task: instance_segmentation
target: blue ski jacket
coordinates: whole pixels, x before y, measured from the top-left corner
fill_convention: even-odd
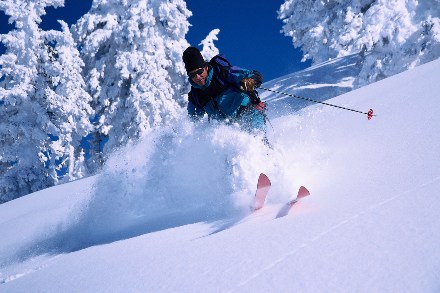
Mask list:
[[[208,75],[204,86],[200,86],[196,84],[189,78],[191,85],[191,90],[188,96],[188,104],[187,108],[188,114],[193,120],[200,120],[206,113],[210,119],[223,120],[227,119],[231,122],[238,122],[247,131],[259,130],[266,132],[265,116],[264,109],[259,109],[251,102],[251,98],[247,92],[240,90],[240,83],[243,78],[255,78],[257,74],[261,83],[261,76],[258,72],[249,70],[234,66],[228,67],[228,70],[221,70],[209,64]]]

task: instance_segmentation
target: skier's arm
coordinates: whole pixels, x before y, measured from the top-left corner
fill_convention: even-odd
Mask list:
[[[233,84],[239,88],[243,85],[242,81],[248,79],[252,79],[256,88],[257,88],[261,85],[263,81],[263,77],[261,73],[255,70],[249,70],[245,69],[235,66],[231,66],[231,67],[228,72],[228,76],[226,78],[228,82]]]
[[[244,79],[251,78],[255,87],[259,87],[263,82],[263,78],[262,74],[258,71],[245,69],[237,66],[231,66],[229,62],[219,57],[216,61],[222,68],[219,73],[221,78],[226,81],[230,84],[234,85],[236,88],[240,88],[242,85],[242,80]]]

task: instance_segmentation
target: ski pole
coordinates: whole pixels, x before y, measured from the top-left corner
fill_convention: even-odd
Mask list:
[[[363,112],[361,111],[348,108],[320,101],[315,100],[308,98],[302,97],[295,95],[286,93],[271,89],[265,88],[260,86],[259,89],[260,89],[276,93],[281,94],[295,98],[304,100],[329,106],[335,107],[341,109],[350,111],[362,114],[367,115],[368,120],[371,120],[372,116],[377,116],[373,114],[373,109],[371,109],[367,112]]]

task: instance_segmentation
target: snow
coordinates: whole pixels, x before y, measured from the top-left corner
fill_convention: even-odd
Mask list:
[[[328,100],[332,93],[336,95],[349,90],[346,82],[353,57],[348,57],[266,83],[265,87],[274,87],[287,92],[294,92],[296,86],[303,88],[298,95],[325,100],[330,103],[363,111],[373,108],[377,116],[369,121],[364,115],[268,93],[261,94],[270,104],[270,117],[273,129],[269,127],[269,138],[274,146],[273,150],[265,148],[258,138],[239,132],[236,128],[202,122],[199,126],[184,120],[172,127],[154,131],[142,141],[115,153],[101,173],[95,176],[50,188],[0,205],[1,242],[0,247],[0,292],[349,292],[438,292],[440,288],[440,225],[438,192],[440,188],[440,135],[438,131],[440,105],[437,100],[440,59]],[[249,210],[259,172],[264,172],[273,180],[267,203],[263,210],[250,214]],[[302,184],[312,193],[297,203],[287,216],[276,218],[279,211]],[[311,96],[307,94],[325,90],[328,96]],[[318,79],[329,87],[313,86]]]
[[[423,1],[409,0],[385,0],[371,1],[367,0],[343,1],[330,1],[286,0],[281,6],[277,16],[284,22],[283,32],[286,36],[291,37],[295,47],[299,47],[304,53],[303,60],[312,58],[314,63],[318,63],[331,59],[357,53],[364,54],[364,60],[359,65],[361,72],[355,78],[356,87],[363,86],[439,58],[440,9],[438,0]]]

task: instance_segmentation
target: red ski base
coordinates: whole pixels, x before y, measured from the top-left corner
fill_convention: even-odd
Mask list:
[[[261,209],[264,205],[271,183],[269,179],[265,174],[261,173],[258,179],[257,188],[255,196],[253,209],[256,210]]]
[[[283,217],[287,215],[295,203],[299,201],[298,200],[311,194],[310,193],[304,186],[301,186],[298,191],[297,197],[293,200],[289,202],[285,205],[282,208],[278,213],[276,217],[277,218]]]
[[[268,192],[271,186],[271,183],[268,177],[262,172],[259,176],[257,184],[257,189],[255,195],[253,208],[250,208],[254,211],[261,209],[264,205],[267,197]],[[287,215],[292,207],[297,201],[306,196],[310,195],[310,192],[303,186],[301,186],[298,191],[297,195],[295,199],[287,203],[278,213],[276,218],[283,217]]]

